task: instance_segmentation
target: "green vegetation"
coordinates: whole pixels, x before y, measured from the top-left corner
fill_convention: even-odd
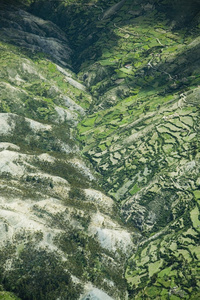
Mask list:
[[[4,271],[4,274],[2,282],[6,288],[10,289],[18,295],[23,299],[54,299],[59,296],[63,298],[74,299],[78,299],[80,291],[80,286],[76,286],[76,293],[75,291],[69,274],[65,270],[64,264],[61,262],[60,258],[58,258],[53,254],[49,253],[45,250],[41,249],[38,250],[34,249],[32,245],[27,245],[20,253],[18,258],[12,262],[12,269],[8,271]],[[7,299],[18,299],[16,298],[11,298],[11,297]],[[10,254],[7,254],[8,259]]]
[[[27,229],[13,236],[6,218],[2,217],[2,235],[5,245],[0,254],[0,299],[10,300],[15,299],[78,299],[83,290],[83,286],[88,282],[105,291],[115,299],[124,299],[127,288],[130,299],[198,299],[200,284],[199,270],[200,250],[199,234],[200,230],[199,129],[199,86],[200,80],[198,55],[200,42],[199,27],[198,1],[165,1],[147,1],[127,0],[116,6],[119,1],[89,0],[70,1],[18,0],[19,7],[49,21],[30,20],[22,14],[2,16],[3,31],[0,44],[0,88],[1,92],[0,109],[2,116],[0,129],[3,155],[11,159],[1,166],[0,183],[1,194],[8,206],[15,199],[25,205],[26,212],[31,213],[30,220],[45,230],[34,234],[34,230]],[[101,234],[110,233],[112,226],[105,221],[108,216],[120,227],[122,223],[132,233],[134,245],[127,261],[118,241],[112,251],[98,243]],[[108,206],[106,201],[97,191],[102,190],[116,202],[115,210]],[[29,37],[29,50],[26,44],[19,42],[17,35],[11,35],[20,27],[23,42]],[[100,225],[91,223],[95,213],[106,219]],[[36,51],[35,44],[42,44],[44,53]],[[6,237],[14,240],[15,244],[6,246]],[[10,212],[15,213],[18,207],[14,205]],[[53,42],[52,53],[47,42]],[[90,189],[97,189],[95,197],[92,193]]]
[[[198,264],[199,258],[198,252],[199,250],[199,240],[197,232],[191,230],[188,224],[184,229],[180,229],[182,226],[182,220],[177,220],[168,228],[164,235],[149,242],[144,243],[135,255],[129,260],[126,276],[129,283],[130,289],[135,295],[135,299],[139,299],[143,293],[150,298],[154,296],[155,297],[173,294],[180,298],[190,299],[199,291],[200,279],[197,275],[199,268]],[[145,278],[146,287],[144,287],[144,280],[142,276],[145,273],[149,275]],[[138,277],[137,281],[133,280]]]
[[[8,292],[2,291],[4,292],[0,292],[0,299],[3,300],[19,300],[21,299],[17,297],[13,294]]]

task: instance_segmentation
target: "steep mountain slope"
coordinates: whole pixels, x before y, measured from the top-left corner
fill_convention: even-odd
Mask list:
[[[1,206],[0,210],[1,218],[1,283],[5,289],[15,292],[21,299],[75,299],[86,292],[110,299],[101,289],[107,291],[116,298],[124,298],[126,293],[126,285],[123,277],[125,257],[129,256],[132,245],[131,234],[125,229],[119,219],[117,208],[112,199],[106,196],[98,189],[96,174],[80,155],[79,146],[75,138],[74,129],[79,121],[85,115],[91,101],[91,97],[85,90],[85,86],[77,81],[75,74],[61,65],[70,64],[71,51],[64,33],[52,23],[46,22],[12,6],[3,6],[1,12],[3,25],[1,47],[1,103],[0,126],[1,141],[0,145],[1,199]],[[65,52],[58,56],[54,46],[61,44]],[[37,51],[41,50],[51,55],[47,58],[43,53]],[[55,42],[51,35],[57,35]],[[53,51],[49,51],[51,42]],[[55,60],[59,65],[54,63],[49,60]],[[17,47],[8,43],[21,45]]]
[[[199,1],[110,1],[42,1],[33,1],[29,7],[1,4],[1,103],[0,127],[1,141],[0,145],[1,197],[1,287],[24,299],[86,299],[195,299],[199,299],[200,278],[199,211],[200,207],[199,144],[200,62],[199,58],[200,40],[198,36],[200,27]],[[2,297],[12,297],[10,293],[1,292]]]

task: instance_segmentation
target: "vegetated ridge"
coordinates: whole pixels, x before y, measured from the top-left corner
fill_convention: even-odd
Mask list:
[[[37,0],[24,3],[6,2],[1,4],[0,39],[1,63],[0,136],[0,186],[1,190],[0,205],[1,251],[0,255],[1,281],[0,299],[101,299],[199,299],[200,274],[199,218],[200,201],[199,154],[199,110],[200,90],[199,86],[200,16],[198,1],[109,1],[53,1]]]

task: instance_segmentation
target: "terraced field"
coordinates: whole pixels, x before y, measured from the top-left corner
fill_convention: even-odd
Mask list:
[[[130,299],[197,299],[199,294],[199,232],[198,228],[199,216],[199,113],[199,61],[196,56],[199,40],[193,27],[194,37],[191,36],[191,28],[176,30],[170,28],[170,22],[164,13],[158,13],[153,5],[145,6],[141,12],[141,5],[134,6],[134,13],[130,10],[131,3],[127,2],[114,18],[106,24],[117,37],[117,42],[112,40],[112,36],[104,43],[96,42],[103,48],[101,57],[85,72],[85,65],[82,66],[86,83],[96,99],[92,114],[83,120],[78,126],[80,139],[83,143],[83,153],[92,163],[98,172],[102,173],[102,186],[119,204],[124,222],[132,228],[138,229],[139,237],[133,237],[139,241],[137,250],[129,260],[125,274],[129,287]]]
[[[1,235],[2,241],[1,254],[0,299],[82,299],[117,300],[138,299],[190,299],[197,300],[200,296],[200,216],[200,156],[199,151],[200,125],[200,62],[199,58],[200,44],[199,32],[200,26],[200,9],[198,1],[139,1],[135,0],[109,1],[52,1],[38,0],[19,6],[1,5],[1,35],[0,112],[1,220]],[[55,278],[52,266],[47,267],[49,259],[55,267],[58,289],[54,289]],[[48,284],[44,280],[38,290],[38,278],[43,277],[45,271]],[[35,282],[31,291],[30,276],[35,276]],[[32,266],[27,258],[33,256]],[[37,267],[40,261],[44,269]]]

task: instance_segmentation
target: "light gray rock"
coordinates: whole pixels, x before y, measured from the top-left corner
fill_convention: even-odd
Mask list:
[[[102,20],[107,19],[117,12],[124,4],[126,0],[123,0],[121,1],[109,8],[105,11],[102,17]]]
[[[26,12],[22,10],[10,8],[6,6],[0,13],[1,23],[0,21],[1,32],[0,37],[3,41],[15,43],[16,45],[28,48],[34,51],[42,52],[46,53],[50,55],[58,62],[65,66],[70,66],[70,58],[72,51],[68,45],[68,41],[64,33],[56,25],[49,21],[45,21]]]
[[[96,288],[94,288],[88,292],[85,296],[84,295],[82,299],[81,297],[81,300],[115,300],[109,296],[104,292],[103,291]]]

